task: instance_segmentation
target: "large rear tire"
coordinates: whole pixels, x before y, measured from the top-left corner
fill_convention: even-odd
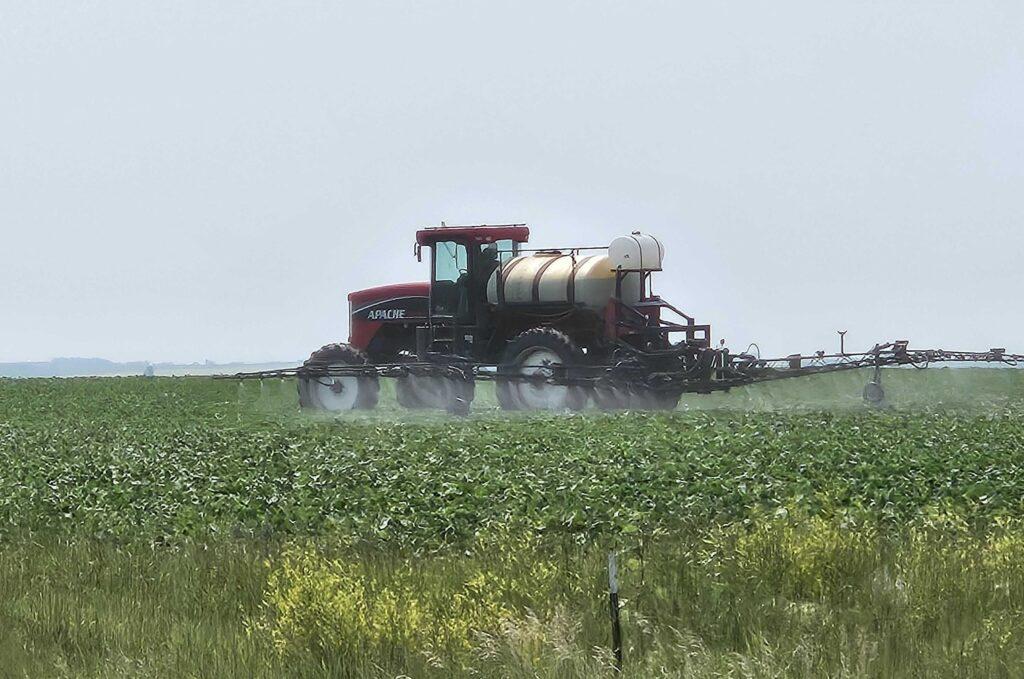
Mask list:
[[[554,366],[582,366],[587,358],[577,345],[564,333],[552,328],[533,328],[518,335],[506,348],[496,387],[497,398],[502,408],[508,410],[519,410],[578,411],[585,407],[588,397],[588,390],[582,386],[553,384],[545,380],[555,374]],[[508,375],[508,379],[502,379],[501,375]]]
[[[298,383],[300,406],[306,409],[336,412],[373,409],[377,405],[379,396],[379,382],[377,376],[334,376],[300,377]],[[304,363],[304,367],[313,367],[326,368],[368,364],[367,356],[357,349],[347,344],[336,343],[327,345],[312,353],[309,359]]]

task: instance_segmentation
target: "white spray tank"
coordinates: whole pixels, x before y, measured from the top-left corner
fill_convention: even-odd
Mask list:
[[[514,258],[503,264],[488,280],[487,295],[489,303],[499,305],[577,304],[600,313],[615,295],[617,269],[630,272],[623,275],[620,294],[624,303],[634,304],[640,301],[642,294],[642,272],[661,271],[665,248],[655,237],[637,232],[628,236],[617,238],[611,243],[606,254],[565,254],[559,251],[544,251]]]
[[[625,271],[633,270],[642,271],[661,271],[664,257],[664,247],[658,239],[653,236],[637,231],[628,236],[619,237],[613,240],[608,249],[608,256],[613,268],[620,268]]]

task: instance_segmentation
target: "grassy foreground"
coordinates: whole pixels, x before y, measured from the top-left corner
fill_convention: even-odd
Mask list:
[[[280,544],[234,541],[157,548],[90,540],[23,542],[5,545],[0,562],[3,673],[7,676],[425,676],[614,677],[609,650],[603,552],[509,536],[466,553],[412,557],[297,541]],[[872,527],[810,519],[768,518],[752,526],[723,528],[626,551],[622,570],[627,677],[1017,676],[1024,658],[1024,526],[995,526],[983,537],[948,517],[931,517],[894,536],[883,537]]]
[[[289,384],[260,388],[199,379],[37,380],[0,384],[0,676],[449,676],[576,677],[611,676],[605,562],[608,549],[620,552],[627,676],[1015,676],[1024,659],[1024,428],[1020,418],[1024,382],[1011,371],[900,373],[887,378],[896,409],[869,413],[849,398],[849,376],[717,396],[672,414],[508,418],[486,411],[458,423],[430,415],[398,420],[396,411],[332,420],[296,416]]]

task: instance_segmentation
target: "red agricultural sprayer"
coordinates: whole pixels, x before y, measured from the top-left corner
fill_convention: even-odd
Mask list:
[[[430,264],[431,282],[388,285],[354,292],[349,295],[350,336],[348,342],[329,344],[314,352],[303,365],[292,369],[237,374],[232,379],[296,377],[301,407],[334,412],[376,407],[380,378],[394,378],[398,403],[407,408],[439,408],[464,415],[470,409],[477,380],[494,381],[499,405],[507,410],[579,410],[591,400],[602,409],[674,409],[682,393],[709,393],[757,382],[860,368],[874,368],[874,376],[864,389],[864,399],[875,404],[884,401],[880,368],[887,366],[924,366],[940,362],[983,362],[1015,365],[1024,358],[995,348],[979,353],[910,348],[905,340],[879,344],[863,353],[796,355],[771,360],[713,345],[710,325],[701,324],[652,292],[652,274],[661,270],[665,251],[658,239],[638,232],[614,240],[609,246],[535,250],[525,248],[530,232],[524,224],[425,228],[416,233],[415,255],[421,260],[425,248]]]

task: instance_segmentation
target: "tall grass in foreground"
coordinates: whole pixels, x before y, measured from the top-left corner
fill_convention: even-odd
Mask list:
[[[0,672],[6,676],[445,676],[580,677],[611,676],[604,549],[545,540],[512,530],[480,539],[465,552],[418,556],[319,542],[218,541],[159,548],[82,539],[67,542],[19,540],[0,550]],[[944,513],[926,517],[894,534],[880,532],[871,522],[786,516],[783,512],[747,524],[712,527],[622,551],[626,677],[1015,676],[1024,665],[1024,523],[998,521],[979,531]]]

